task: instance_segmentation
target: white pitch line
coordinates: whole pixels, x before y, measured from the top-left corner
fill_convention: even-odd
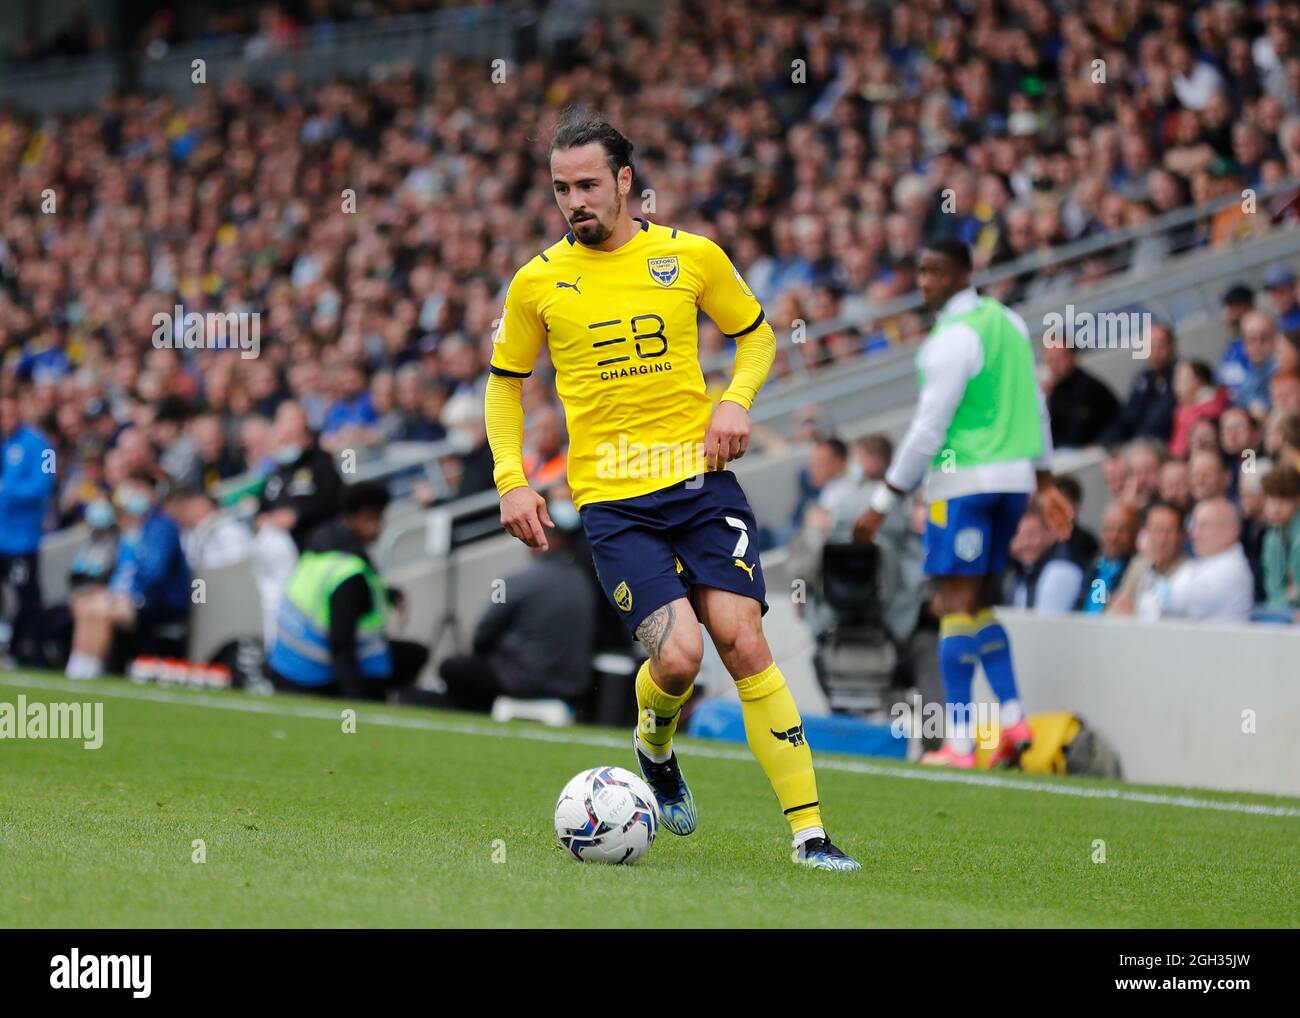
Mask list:
[[[897,767],[823,756],[817,760],[817,768],[896,779],[915,780],[986,787],[1056,795],[1278,817],[1300,817],[1300,808],[1152,793],[1124,789],[1094,788],[943,770]],[[47,678],[0,676],[0,685],[42,689],[64,693],[94,691],[96,696],[151,702],[168,703],[274,716],[339,721],[340,711],[306,704],[285,704],[282,697],[263,699],[250,695],[245,699],[219,697],[199,692],[182,692],[156,688]],[[359,723],[459,735],[520,739],[542,742],[621,749],[628,749],[629,739],[582,731],[562,731],[506,725],[451,722],[427,717],[358,713]],[[688,738],[689,756],[750,762],[753,758],[749,752],[704,744],[701,740]]]

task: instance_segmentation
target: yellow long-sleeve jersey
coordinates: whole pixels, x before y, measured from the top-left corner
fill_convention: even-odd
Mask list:
[[[606,252],[584,246],[570,234],[520,268],[511,282],[494,344],[485,411],[499,494],[525,484],[521,451],[523,416],[518,393],[544,341],[548,345],[569,434],[568,477],[575,504],[631,498],[667,487],[702,471],[701,449],[712,410],[698,355],[698,314],[701,310],[738,345],[733,380],[722,398],[750,408],[772,365],[777,341],[760,305],[723,250],[708,238],[640,220],[640,229],[616,251]]]

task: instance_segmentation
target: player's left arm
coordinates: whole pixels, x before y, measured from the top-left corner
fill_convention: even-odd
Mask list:
[[[750,431],[749,412],[770,371],[775,358],[776,338],[761,306],[723,250],[711,240],[703,239],[701,247],[702,288],[698,301],[700,307],[727,337],[737,342],[733,379],[715,409],[706,434],[704,452],[707,469],[721,469],[725,463],[743,456],[748,446]]]

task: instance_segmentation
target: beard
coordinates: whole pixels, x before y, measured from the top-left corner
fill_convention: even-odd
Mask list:
[[[612,235],[622,209],[622,199],[620,195],[616,200],[616,205],[610,217],[611,225],[606,226],[600,219],[594,216],[576,225],[571,224],[575,237],[583,243],[589,246],[600,244]]]

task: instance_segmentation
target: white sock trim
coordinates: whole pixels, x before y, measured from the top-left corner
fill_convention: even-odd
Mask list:
[[[75,679],[89,679],[96,678],[102,673],[102,662],[84,652],[74,651],[70,655],[65,671],[67,677]]]
[[[797,848],[802,847],[806,842],[815,838],[827,838],[824,828],[817,826],[804,829],[793,835],[793,845]]]
[[[671,759],[672,753],[671,747],[666,751],[654,748],[648,745],[642,740],[639,728],[634,732],[634,741],[637,748],[655,763],[665,763]]]

